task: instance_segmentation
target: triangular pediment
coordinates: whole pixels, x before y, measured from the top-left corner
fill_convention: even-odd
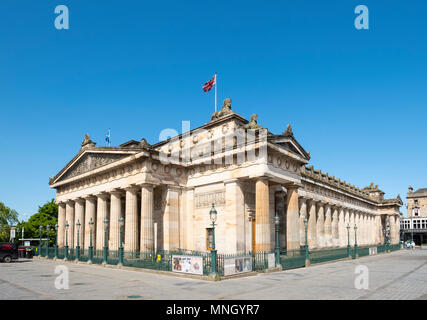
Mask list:
[[[62,181],[81,175],[94,170],[110,164],[130,156],[130,155],[135,154],[136,151],[117,151],[113,152],[103,151],[90,150],[86,150],[80,153],[61,170],[55,177],[51,179],[50,184]]]
[[[296,140],[293,136],[276,135],[272,135],[270,139],[271,142],[280,147],[301,157],[306,160],[310,160],[310,156]]]

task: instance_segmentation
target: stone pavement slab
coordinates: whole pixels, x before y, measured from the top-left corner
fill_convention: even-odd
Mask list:
[[[427,250],[407,251],[403,250],[386,254],[364,257],[357,260],[348,260],[309,266],[311,267],[261,274],[255,276],[232,279],[216,282],[129,270],[108,268],[97,265],[66,263],[58,261],[34,259],[30,260],[22,260],[10,264],[0,263],[0,299],[167,299],[185,300],[202,299],[314,299],[318,300],[331,299],[367,299],[371,300],[386,299],[402,299],[406,300],[427,299]],[[60,290],[55,288],[55,281],[58,276],[55,272],[55,268],[60,265],[66,266],[69,271],[69,290]],[[368,289],[359,289],[355,288],[356,270],[357,266],[367,266],[369,285]]]

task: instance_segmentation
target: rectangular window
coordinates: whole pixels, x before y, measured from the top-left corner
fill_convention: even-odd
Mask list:
[[[206,249],[210,251],[211,249],[212,251],[213,237],[213,229],[211,228],[206,228]]]

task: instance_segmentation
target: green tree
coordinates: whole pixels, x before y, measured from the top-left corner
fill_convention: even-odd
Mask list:
[[[4,203],[0,202],[0,242],[8,242],[10,237],[10,226],[12,225],[16,225],[18,222],[18,213],[14,210],[4,205]]]
[[[20,222],[17,226],[17,232],[19,232],[19,236],[21,236],[22,228],[24,228],[24,238],[40,238],[40,232],[39,227],[42,226],[42,238],[50,237],[49,243],[53,245],[56,241],[56,233],[55,226],[57,223],[58,211],[58,207],[53,198],[52,200],[39,207],[38,212],[33,215],[25,222]],[[47,226],[49,226],[50,231],[47,231]]]

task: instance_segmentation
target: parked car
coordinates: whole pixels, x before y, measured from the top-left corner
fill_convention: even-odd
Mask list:
[[[18,258],[18,244],[14,243],[0,243],[0,261],[9,263],[10,262],[13,260],[19,259]]]

